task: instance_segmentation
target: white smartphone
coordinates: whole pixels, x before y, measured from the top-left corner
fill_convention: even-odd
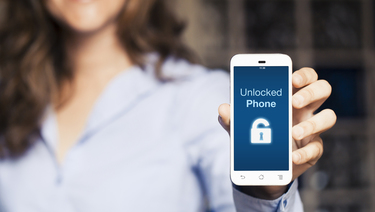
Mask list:
[[[291,79],[292,75],[292,61],[290,57],[284,54],[239,54],[232,57],[230,64],[231,86],[231,121],[230,125],[231,143],[231,179],[234,184],[239,185],[285,185],[291,182],[292,176],[292,87]]]

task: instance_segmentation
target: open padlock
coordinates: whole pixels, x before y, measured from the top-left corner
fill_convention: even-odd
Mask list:
[[[267,144],[271,143],[271,128],[267,127],[270,125],[268,121],[267,120],[263,118],[258,118],[260,119],[257,119],[253,122],[251,130],[250,142],[253,143],[262,143]],[[259,126],[259,124],[263,124],[265,128],[258,128]]]

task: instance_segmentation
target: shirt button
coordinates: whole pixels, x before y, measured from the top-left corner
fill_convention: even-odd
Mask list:
[[[287,205],[287,200],[285,200],[283,201],[284,209]]]
[[[58,175],[56,179],[56,183],[57,185],[61,185],[62,181],[62,176],[60,175]]]

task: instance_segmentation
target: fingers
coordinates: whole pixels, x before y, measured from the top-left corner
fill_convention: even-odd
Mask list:
[[[335,124],[337,119],[336,115],[334,111],[330,109],[325,109],[312,117],[309,119],[300,123],[299,124],[294,126],[292,130],[292,135],[295,140],[301,140],[311,135],[323,132],[329,129]]]
[[[319,80],[303,88],[293,95],[292,103],[295,108],[299,109],[304,107],[314,102],[316,102],[322,100],[324,101],[326,99],[330,96],[332,89],[329,83],[325,80]]]
[[[218,120],[219,118],[219,122],[225,130],[229,133],[230,125],[230,105],[225,103],[225,104],[220,105],[218,109],[219,115]]]
[[[314,69],[310,68],[303,68],[293,73],[292,77],[292,81],[293,87],[298,88],[300,88],[310,84],[318,80],[318,76]]]
[[[293,163],[297,165],[304,164],[308,163],[309,165],[313,166],[323,154],[323,146],[322,139],[318,136],[317,136],[305,146],[293,152],[292,157]]]

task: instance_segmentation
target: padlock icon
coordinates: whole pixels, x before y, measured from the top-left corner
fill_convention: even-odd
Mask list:
[[[267,127],[270,125],[268,121],[267,120],[263,118],[258,118],[260,119],[257,119],[253,122],[251,130],[251,134],[250,138],[251,138],[250,142],[253,143],[267,144],[271,143],[271,128]],[[263,124],[265,128],[258,128],[260,124]]]

